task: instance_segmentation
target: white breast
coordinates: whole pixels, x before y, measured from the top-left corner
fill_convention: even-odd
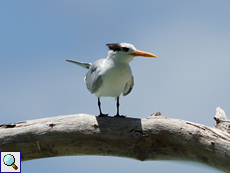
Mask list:
[[[93,93],[98,97],[102,97],[100,96],[109,97],[118,97],[124,90],[126,84],[130,79],[132,76],[132,72],[130,66],[127,64],[123,64],[111,62],[107,62],[110,63],[106,65],[108,68],[102,70],[101,75],[102,73],[102,77],[103,83],[102,85],[96,93]]]

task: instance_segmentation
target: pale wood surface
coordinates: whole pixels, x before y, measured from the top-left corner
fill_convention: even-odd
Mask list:
[[[221,108],[217,108],[217,112],[215,117],[216,123],[215,127],[210,127],[182,120],[167,118],[158,113],[141,119],[135,118],[103,117],[96,117],[92,115],[84,114],[67,115],[54,117],[0,125],[0,151],[21,151],[23,161],[41,158],[72,155],[95,155],[114,156],[127,157],[143,161],[148,160],[182,160],[199,162],[226,172],[230,172],[230,124],[224,112]]]

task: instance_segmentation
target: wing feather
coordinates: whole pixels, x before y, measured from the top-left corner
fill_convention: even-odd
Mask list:
[[[87,69],[89,69],[92,64],[90,63],[80,62],[72,60],[65,59],[65,61],[73,63]]]
[[[90,67],[88,72],[86,73],[85,80],[86,85],[88,89],[91,93],[96,93],[102,85],[103,83],[101,72],[99,64],[101,64],[102,63],[104,59],[100,59],[96,61],[90,66]]]
[[[125,96],[129,94],[132,90],[134,85],[134,77],[132,76],[128,82],[126,84],[123,92],[123,96]]]

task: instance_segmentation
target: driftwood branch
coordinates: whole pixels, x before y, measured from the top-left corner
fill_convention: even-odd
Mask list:
[[[180,160],[195,161],[218,169],[226,172],[230,172],[230,123],[222,109],[218,108],[215,118],[217,124],[213,127],[208,127],[203,125],[181,120],[167,118],[158,113],[142,119],[133,118],[101,117],[96,117],[91,115],[83,114],[70,115],[47,118],[0,125],[0,151],[21,151],[23,161],[34,159],[59,156],[76,155],[97,155],[127,157],[137,159],[142,161],[149,160]]]

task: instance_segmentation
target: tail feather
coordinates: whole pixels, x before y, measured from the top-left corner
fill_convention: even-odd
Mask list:
[[[90,63],[79,62],[77,61],[65,59],[65,61],[73,63],[87,69],[89,69],[92,64]]]

